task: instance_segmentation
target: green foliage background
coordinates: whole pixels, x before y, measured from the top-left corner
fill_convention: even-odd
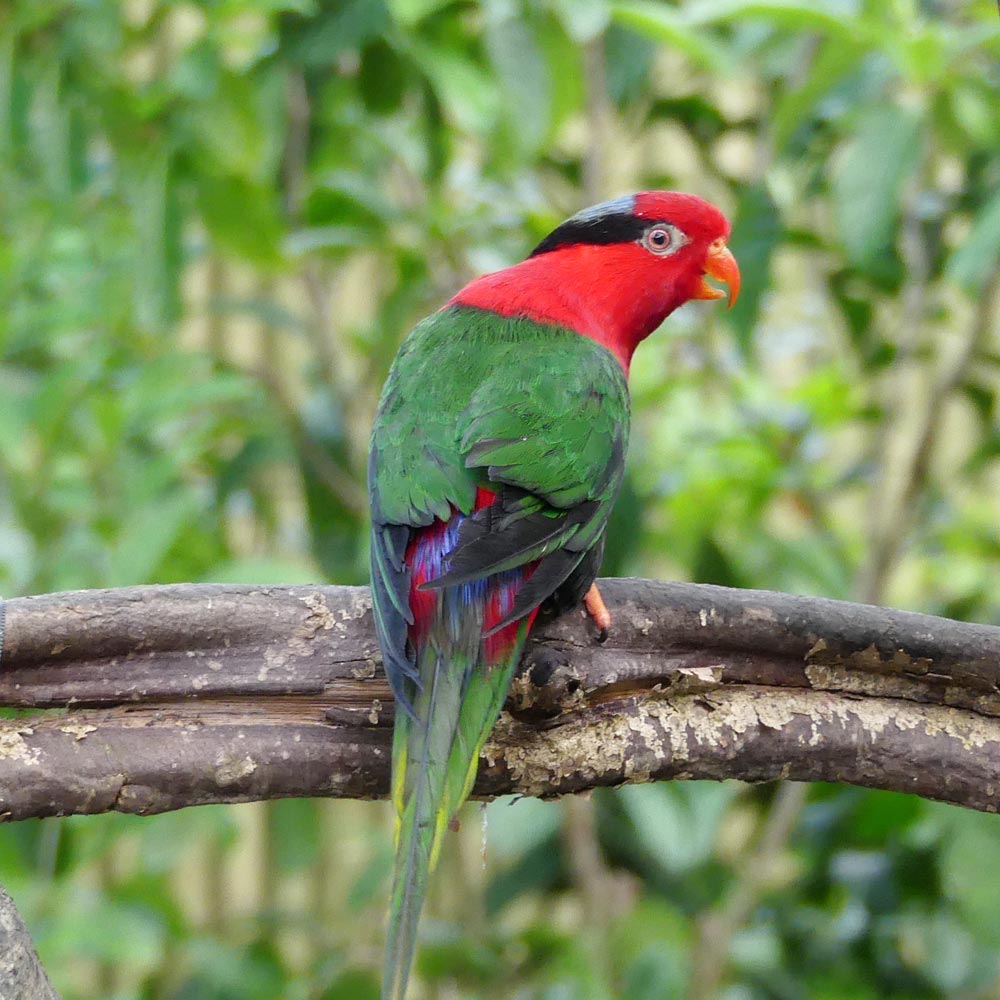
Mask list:
[[[861,599],[996,623],[1000,606],[998,343],[1000,228],[1000,24],[993,0],[491,0],[481,3],[434,0],[7,0],[0,12],[0,582],[4,595],[179,580],[365,581],[364,450],[377,390],[404,330],[474,274],[516,261],[553,223],[587,203],[640,187],[683,187],[715,200],[732,215],[745,292],[732,314],[702,303],[686,307],[640,350],[634,369],[635,426],[630,471],[604,570]],[[415,997],[844,1000],[1000,996],[1000,827],[996,818],[854,788],[680,784],[631,787],[583,801],[491,805],[484,868],[479,806],[450,841],[428,912]],[[0,874],[30,921],[44,961],[66,1000],[338,1000],[375,998],[390,847],[388,809],[378,804],[293,801],[150,818],[98,817],[0,827]]]

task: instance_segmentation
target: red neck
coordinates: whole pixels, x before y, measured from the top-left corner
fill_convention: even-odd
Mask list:
[[[512,267],[473,280],[448,303],[475,306],[507,316],[520,316],[569,328],[602,344],[615,355],[627,375],[634,350],[686,297],[652,269],[652,256],[633,244],[595,246],[582,244],[532,257]]]

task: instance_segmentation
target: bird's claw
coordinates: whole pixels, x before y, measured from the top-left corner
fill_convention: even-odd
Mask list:
[[[591,618],[598,630],[597,642],[603,643],[607,640],[612,621],[611,615],[595,582],[587,592],[584,598],[584,603],[587,613]]]

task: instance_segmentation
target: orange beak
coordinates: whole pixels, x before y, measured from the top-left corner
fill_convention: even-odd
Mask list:
[[[728,308],[732,308],[738,298],[741,280],[740,272],[735,258],[722,239],[718,239],[711,244],[703,271],[710,277],[727,285],[729,289],[728,295],[729,299]],[[694,298],[705,300],[711,300],[725,298],[727,293],[723,290],[710,285],[703,276],[701,280],[701,284]]]

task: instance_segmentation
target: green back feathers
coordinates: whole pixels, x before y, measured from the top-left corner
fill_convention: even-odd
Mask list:
[[[505,480],[536,493],[557,508],[571,507],[610,487],[609,465],[620,475],[628,430],[629,406],[627,386],[619,364],[605,348],[570,330],[454,305],[427,318],[411,331],[399,352],[385,386],[373,434],[371,490],[374,511],[382,523],[419,525],[450,516],[449,502],[464,513],[472,509],[476,485]],[[507,470],[505,478],[489,475],[488,467]]]

